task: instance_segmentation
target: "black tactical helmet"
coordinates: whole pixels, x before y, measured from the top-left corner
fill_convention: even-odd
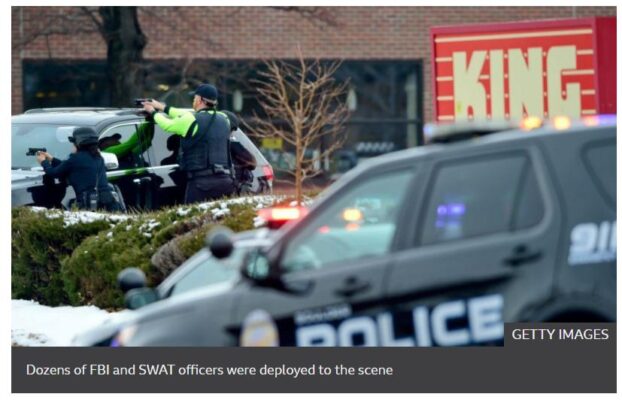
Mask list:
[[[73,136],[69,138],[69,141],[73,143],[77,146],[81,146],[85,145],[96,144],[98,143],[98,136],[96,132],[92,128],[84,127],[80,127],[73,130]]]
[[[227,117],[229,120],[231,131],[236,131],[239,127],[239,120],[235,114],[233,112],[224,110],[226,111],[222,111]]]

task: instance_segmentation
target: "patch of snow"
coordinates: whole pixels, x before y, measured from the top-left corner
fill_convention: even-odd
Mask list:
[[[271,204],[284,198],[283,196],[265,195],[259,195],[255,196],[249,196],[234,198],[226,200],[220,200],[200,203],[195,206],[200,210],[205,211],[215,208],[220,208],[224,209],[233,204],[239,205],[240,204],[250,204],[257,205],[261,204],[263,206],[267,204]]]
[[[230,213],[230,210],[227,208],[215,208],[217,209],[212,209],[211,212],[214,219],[219,219]]]
[[[270,206],[279,201],[283,200],[285,196],[263,195],[241,197],[224,200],[218,200],[201,203],[189,206],[185,205],[178,208],[173,208],[171,211],[182,217],[187,215],[194,211],[210,212],[214,219],[219,219],[230,213],[229,205],[251,204],[256,210]],[[45,213],[46,217],[51,219],[58,218],[63,218],[65,226],[69,226],[79,223],[90,223],[103,220],[108,222],[112,230],[118,223],[130,220],[136,220],[136,214],[111,214],[87,211],[68,211],[49,209],[42,207],[31,207],[32,211]],[[139,232],[143,234],[148,233],[160,225],[160,223],[151,218],[139,227]],[[134,227],[128,224],[125,229],[129,231]],[[303,204],[307,203],[306,199]]]
[[[149,219],[147,222],[139,227],[139,232],[149,232],[153,230],[155,228],[160,225],[160,222],[158,222],[154,219]]]
[[[188,214],[192,209],[190,208],[182,208],[184,207],[177,209],[177,212],[176,212],[178,216],[182,216],[182,217]]]
[[[52,307],[41,305],[34,301],[28,300],[11,300],[11,337],[12,343],[21,346],[69,346],[73,337],[77,334],[89,329],[93,328],[114,316],[121,313],[109,313],[94,306],[86,306],[74,307],[68,306]]]
[[[48,219],[63,218],[65,227],[80,223],[90,223],[103,220],[113,223],[125,221],[132,218],[130,215],[108,214],[89,211],[66,211],[54,209],[49,209],[41,207],[31,207],[31,211],[44,213]]]
[[[255,228],[259,228],[264,226],[265,224],[265,220],[262,218],[258,216],[256,216],[253,221],[253,225]]]

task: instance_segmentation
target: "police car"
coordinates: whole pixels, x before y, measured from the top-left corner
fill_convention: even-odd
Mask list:
[[[49,108],[28,110],[23,114],[12,117],[11,143],[12,187],[11,206],[31,205],[47,207],[68,208],[75,195],[72,188],[63,183],[45,176],[31,150],[44,149],[57,158],[63,160],[69,157],[72,146],[68,140],[75,127],[86,126],[93,128],[99,135],[100,147],[105,151],[105,145],[113,145],[128,142],[145,119],[138,109],[98,108]],[[179,142],[175,143],[176,136],[164,132],[156,125],[151,143],[137,143],[145,150],[131,155],[128,160],[118,160],[114,154],[105,152],[108,180],[119,187],[126,206],[137,209],[154,209],[180,203],[183,199],[185,179],[177,164],[176,158]],[[274,174],[270,164],[243,131],[239,129],[233,133],[233,138],[241,143],[255,158],[257,162],[249,192],[255,194],[271,192]]]
[[[462,130],[452,127],[434,137],[429,145],[371,159],[345,175],[317,200],[303,219],[276,232],[269,244],[248,248],[240,264],[240,275],[225,288],[202,287],[170,301],[159,301],[144,307],[114,335],[114,344],[125,346],[451,346],[503,344],[504,322],[535,321],[616,321],[616,124],[614,116],[594,116],[574,123],[562,118],[535,130],[499,128],[497,133],[474,125]],[[224,258],[238,246],[222,234],[211,244],[215,255]]]
[[[167,314],[171,304],[178,301],[185,302],[184,298],[198,290],[204,294],[217,293],[231,288],[238,280],[242,279],[240,272],[243,260],[249,251],[270,244],[273,231],[267,228],[263,228],[234,235],[235,247],[230,249],[226,257],[218,258],[213,256],[207,248],[202,249],[177,268],[158,286],[154,288],[146,288],[146,277],[141,270],[134,268],[127,268],[119,274],[119,285],[126,294],[125,298],[127,310],[113,314],[104,324],[79,334],[73,340],[73,345],[105,346],[114,345],[115,336],[126,322],[133,320],[138,315],[142,318],[153,312],[160,317]]]

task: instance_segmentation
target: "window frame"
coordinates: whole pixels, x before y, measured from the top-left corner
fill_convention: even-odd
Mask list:
[[[611,193],[608,191],[606,186],[600,176],[592,161],[591,155],[591,151],[601,149],[607,149],[611,147],[617,152],[617,142],[616,137],[590,141],[583,145],[580,151],[583,165],[589,176],[592,183],[606,203],[615,210],[617,199],[616,192],[618,187]],[[617,183],[617,177],[614,183]]]

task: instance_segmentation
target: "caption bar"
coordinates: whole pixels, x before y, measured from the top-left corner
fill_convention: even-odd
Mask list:
[[[505,324],[504,346],[436,348],[409,348],[387,347],[355,348],[139,348],[13,347],[12,352],[12,391],[18,393],[49,392],[165,393],[206,392],[562,392],[616,392],[616,323],[590,324]]]

